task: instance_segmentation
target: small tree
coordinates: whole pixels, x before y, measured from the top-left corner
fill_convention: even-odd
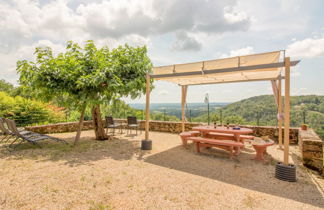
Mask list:
[[[110,50],[107,46],[98,49],[92,40],[87,41],[83,49],[76,43],[69,41],[66,48],[66,52],[54,56],[50,47],[41,48],[35,48],[36,59],[35,63],[24,60],[17,62],[17,70],[20,74],[20,84],[27,88],[30,88],[37,96],[47,100],[52,100],[55,98],[60,97],[65,100],[66,106],[78,108],[81,113],[79,124],[75,140],[75,144],[79,141],[83,124],[84,116],[87,106],[91,106],[95,133],[98,140],[103,140],[108,138],[105,133],[100,111],[100,104],[105,103],[117,98],[128,96],[135,98],[145,92],[146,82],[146,73],[150,72],[152,67],[150,60],[147,55],[146,47],[131,47],[127,45]]]

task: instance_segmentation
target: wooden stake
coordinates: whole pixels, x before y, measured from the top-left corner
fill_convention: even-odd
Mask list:
[[[150,112],[150,76],[147,72],[146,79],[146,113],[145,130],[145,140],[148,140],[149,138],[149,128]]]
[[[181,86],[182,88],[181,87],[182,93],[181,103],[182,113],[182,132],[186,131],[185,130],[185,108],[186,98],[187,90],[187,86]]]
[[[278,113],[279,117],[278,122],[278,127],[279,143],[279,148],[282,149],[282,87],[281,76],[280,79],[278,81]]]
[[[286,57],[285,60],[285,96],[284,113],[285,113],[284,124],[284,164],[287,165],[289,164],[289,139],[290,119],[290,57]]]

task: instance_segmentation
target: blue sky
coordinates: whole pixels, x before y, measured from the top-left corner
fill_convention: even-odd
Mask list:
[[[55,1],[21,0],[0,0],[0,78],[16,84],[19,77],[14,69],[17,59],[33,59],[33,51],[36,46],[50,46],[57,52],[64,50],[65,41],[74,40],[82,43],[86,40],[93,39],[99,45],[107,45],[111,47],[115,47],[126,42],[132,45],[147,45],[150,58],[155,66],[189,62],[255,53],[286,49],[288,55],[295,59],[301,59],[301,63],[293,69],[291,91],[293,95],[317,94],[324,95],[324,15],[322,11],[324,7],[324,0],[221,0],[217,1],[197,0],[96,0],[92,1],[80,0],[59,0]],[[229,102],[263,94],[271,94],[271,85],[267,82],[255,82],[251,83],[240,83],[197,86],[188,87],[188,102],[203,102],[204,94],[208,92],[210,96],[210,101],[219,102]],[[171,83],[163,82],[156,82],[151,98],[152,103],[180,102],[180,87]],[[133,102],[145,102],[143,97],[135,100],[125,99],[128,103]]]

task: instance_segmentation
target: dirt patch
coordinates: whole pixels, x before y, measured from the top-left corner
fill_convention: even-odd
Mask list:
[[[164,133],[152,132],[150,137],[153,141],[153,151],[140,151],[140,142],[144,134],[138,136],[116,135],[114,139],[109,141],[95,141],[93,131],[83,131],[80,143],[77,147],[48,141],[42,143],[43,148],[40,149],[27,144],[22,145],[17,151],[9,153],[2,145],[0,149],[0,209],[169,209],[277,209],[279,205],[281,209],[316,209],[324,206],[323,189],[323,180],[308,171],[301,165],[297,147],[290,147],[290,161],[298,166],[298,182],[294,183],[283,182],[274,178],[275,163],[283,158],[283,152],[275,146],[269,148],[268,164],[261,163],[250,159],[255,155],[253,148],[248,145],[236,160],[229,160],[226,152],[215,149],[203,149],[201,154],[195,154],[192,144],[186,149],[182,147],[179,135]],[[52,135],[66,140],[71,143],[76,133],[63,133]]]

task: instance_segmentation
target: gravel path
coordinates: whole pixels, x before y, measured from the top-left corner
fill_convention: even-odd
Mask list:
[[[283,157],[283,153],[274,146],[269,148],[268,163],[264,164],[251,160],[255,154],[253,147],[247,146],[236,160],[229,160],[226,152],[215,149],[203,149],[201,154],[197,155],[192,145],[186,149],[182,147],[178,135],[164,133],[152,132],[150,137],[153,141],[153,150],[145,152],[140,150],[140,141],[144,135],[133,136],[119,135],[113,140],[101,142],[94,140],[94,131],[84,131],[82,135],[81,144],[75,147],[49,142],[44,142],[42,150],[28,145],[23,145],[18,151],[9,153],[1,146],[0,151],[0,209],[151,209],[296,209],[317,209],[324,208],[323,188],[324,184],[323,180],[314,174],[310,173],[300,164],[298,151],[297,147],[291,146],[290,161],[298,165],[298,182],[294,183],[283,182],[274,178],[275,163]],[[65,133],[52,135],[72,142],[75,133]]]

